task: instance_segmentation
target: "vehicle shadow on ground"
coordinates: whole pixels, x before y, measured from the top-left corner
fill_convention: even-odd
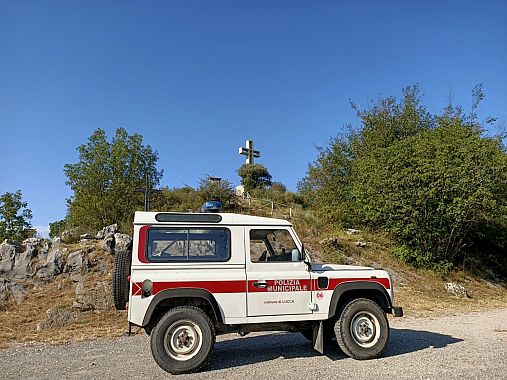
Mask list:
[[[386,357],[396,356],[422,350],[428,348],[443,348],[449,345],[461,342],[464,340],[462,339],[453,337],[449,335],[442,334],[426,331],[407,329],[398,329],[392,328],[389,343],[384,355]]]
[[[289,359],[322,356],[314,350],[311,343],[298,333],[275,333],[261,336],[245,337],[216,343],[211,362],[203,371],[216,370],[237,367],[278,359]],[[442,348],[464,340],[447,335],[430,332],[407,329],[391,329],[391,336],[384,357],[391,357],[418,351],[429,348]],[[325,347],[324,356],[334,361],[347,358],[336,346],[336,341]]]

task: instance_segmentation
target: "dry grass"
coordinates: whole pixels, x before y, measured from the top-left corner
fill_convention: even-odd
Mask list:
[[[12,301],[0,308],[0,348],[8,347],[14,343],[38,343],[59,344],[74,341],[79,341],[102,337],[114,337],[122,335],[128,328],[126,312],[121,312],[114,310],[107,310],[78,312],[80,317],[63,327],[40,331],[36,329],[37,323],[47,320],[46,311],[51,308],[59,308],[72,311],[72,305],[75,299],[75,283],[67,276],[58,276],[55,281],[47,284],[34,284],[30,282],[25,282],[28,292],[27,298],[18,304]],[[111,275],[100,275],[96,270],[95,265],[99,260],[103,261],[108,269],[112,269],[113,257],[99,250],[96,244],[91,244],[89,249],[95,249],[87,256],[92,264],[91,273],[84,278],[85,286],[93,287],[96,281],[106,281],[111,282]],[[80,244],[64,244],[61,248],[68,248],[64,253],[64,258],[71,252],[88,248]]]
[[[51,308],[59,308],[71,310],[75,295],[74,291],[75,285],[69,278],[62,278],[52,283],[38,286],[29,290],[28,297],[20,304],[11,303],[0,312],[0,347],[6,347],[14,343],[29,343],[34,342],[54,344],[85,340],[100,337],[113,337],[122,335],[127,329],[126,313],[113,310],[101,311],[91,311],[81,312],[79,318],[63,327],[41,331],[36,330],[37,323],[46,319],[46,311]]]

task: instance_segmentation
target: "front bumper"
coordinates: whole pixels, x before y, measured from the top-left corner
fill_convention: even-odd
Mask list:
[[[403,308],[401,307],[394,307],[394,305],[391,309],[391,310],[393,317],[403,317]]]

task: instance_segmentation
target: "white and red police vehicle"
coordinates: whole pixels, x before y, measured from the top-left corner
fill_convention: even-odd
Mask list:
[[[130,325],[142,326],[151,337],[151,348],[154,359],[162,369],[173,374],[194,372],[204,366],[211,355],[217,334],[236,332],[242,335],[256,331],[283,331],[300,332],[313,343],[315,349],[322,353],[325,342],[334,340],[344,353],[355,359],[379,358],[388,343],[389,329],[386,313],[400,317],[403,313],[402,308],[393,306],[392,280],[387,272],[367,267],[345,265],[313,264],[291,223],[285,220],[227,213],[199,213],[135,212],[132,253],[116,256],[113,277],[113,290],[116,307],[122,309],[128,308],[128,320]]]

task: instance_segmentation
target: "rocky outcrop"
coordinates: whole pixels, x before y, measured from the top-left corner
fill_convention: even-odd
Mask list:
[[[77,319],[79,315],[75,312],[72,312],[67,310],[56,308],[51,308],[46,311],[47,320],[38,322],[36,328],[37,331],[41,331],[51,329],[62,327]]]
[[[4,278],[0,278],[0,303],[2,303],[12,299],[13,300],[19,303],[26,297],[27,292],[25,286],[22,285],[10,280]]]
[[[76,298],[73,304],[73,307],[82,311],[89,310],[103,310],[113,308],[114,304],[113,302],[111,286],[110,282],[100,281],[96,282],[93,286],[86,286],[84,282],[80,281],[77,285],[75,289]]]
[[[14,266],[16,252],[17,253],[21,251],[21,247],[18,243],[14,244],[10,241],[6,240],[0,245],[0,275],[2,274],[9,273],[13,270]]]
[[[56,276],[60,275],[62,272],[64,267],[63,260],[63,256],[62,252],[58,249],[52,249],[49,253],[44,264],[38,266],[36,272],[36,276],[40,279],[47,282],[52,280]]]
[[[26,245],[22,245],[17,242],[5,240],[0,246],[0,275],[4,275],[7,277],[19,279],[27,279],[33,277],[33,266],[32,260],[37,254],[40,249],[40,247],[30,242]]]
[[[105,239],[105,238],[118,232],[118,224],[113,224],[105,227],[96,234],[96,238],[99,239]]]
[[[450,282],[445,284],[445,288],[447,292],[457,297],[464,298],[470,298],[470,297],[467,291],[463,286],[456,283]]]
[[[111,254],[114,254],[115,244],[115,240],[114,235],[109,235],[103,239],[100,244],[101,249]]]
[[[89,263],[86,251],[82,250],[78,250],[70,253],[67,258],[66,264],[64,268],[64,273],[69,273],[74,281],[78,281],[81,274],[85,273],[88,269]]]
[[[128,235],[119,233],[115,233],[114,236],[114,253],[116,254],[120,252],[126,252],[132,249],[132,238]]]

